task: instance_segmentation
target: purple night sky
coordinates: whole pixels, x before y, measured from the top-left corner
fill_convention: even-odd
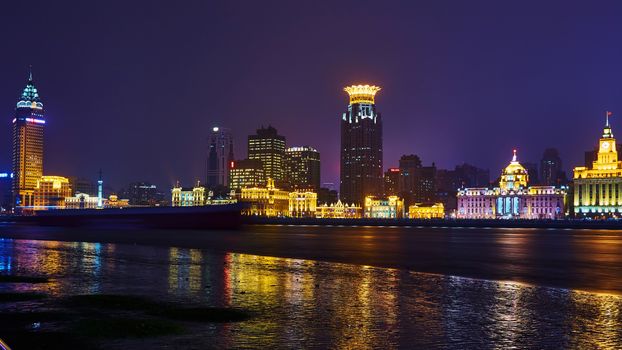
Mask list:
[[[418,153],[426,165],[434,162],[442,169],[464,162],[490,169],[493,179],[511,158],[511,148],[518,148],[520,161],[539,161],[545,147],[558,147],[567,170],[583,163],[583,152],[595,146],[603,125],[605,109],[613,111],[613,135],[622,135],[622,4],[618,1],[356,1],[160,1],[99,1],[13,1],[0,4],[0,114],[4,123],[0,167],[9,170],[13,111],[27,78],[27,67],[32,63],[35,79],[47,114],[45,174],[95,178],[102,167],[107,184],[117,188],[136,180],[148,180],[166,188],[178,179],[188,184],[195,179],[204,179],[207,135],[213,125],[233,128],[237,159],[246,157],[246,136],[262,125],[274,125],[287,139],[288,146],[309,145],[319,149],[322,159],[322,182],[339,182],[339,119],[348,102],[343,86],[354,83],[378,84],[383,88],[376,100],[384,121],[384,167],[396,166],[401,154]]]

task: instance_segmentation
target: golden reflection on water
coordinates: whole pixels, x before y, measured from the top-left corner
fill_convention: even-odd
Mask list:
[[[558,337],[560,348],[620,349],[622,297],[618,296],[540,287],[512,282],[500,282],[407,272],[400,270],[233,253],[213,254],[197,249],[185,249],[172,247],[150,257],[161,263],[152,265],[151,273],[159,276],[157,288],[164,286],[170,294],[189,293],[193,300],[217,296],[216,300],[224,304],[253,311],[258,316],[246,322],[218,326],[218,337],[227,339],[227,347],[244,347],[261,338],[262,347],[269,348],[284,344],[302,344],[313,339],[330,339],[330,348],[351,349],[392,348],[411,344],[399,342],[400,337],[417,337],[420,344],[432,347],[451,341],[461,344],[486,339],[487,348],[501,349],[519,347],[538,338]],[[102,245],[95,243],[68,243],[37,241],[22,241],[24,248],[14,249],[13,243],[0,242],[3,254],[0,258],[0,266],[5,272],[18,267],[53,277],[51,282],[40,286],[53,295],[64,295],[71,287],[62,278],[78,274],[86,277],[86,290],[95,293],[101,292],[102,277],[106,274],[130,273],[116,255],[120,253],[114,245]],[[505,246],[529,246],[528,239],[519,235],[515,237],[504,237]],[[550,343],[535,343],[535,347],[552,347]],[[522,249],[513,253],[522,255]],[[139,254],[128,249],[129,254]]]
[[[620,349],[620,337],[622,336],[620,326],[620,298],[615,296],[604,294],[600,294],[596,295],[589,293],[577,291],[570,291],[570,300],[584,313],[588,315],[587,319],[578,320],[574,319],[572,323],[571,342],[574,348],[587,348],[611,350]]]

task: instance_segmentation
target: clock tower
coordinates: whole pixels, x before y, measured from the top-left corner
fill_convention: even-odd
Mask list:
[[[599,141],[599,147],[597,160],[594,162],[593,167],[595,169],[616,169],[618,164],[618,156],[617,152],[616,141],[613,136],[611,128],[609,123],[609,119],[610,112],[607,112],[606,117],[606,124],[603,130],[603,134]]]

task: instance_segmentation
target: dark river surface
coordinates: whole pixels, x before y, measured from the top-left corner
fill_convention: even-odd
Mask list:
[[[0,285],[3,291],[13,289],[43,291],[53,296],[106,293],[130,293],[190,304],[239,307],[250,310],[255,317],[239,323],[203,325],[191,334],[137,341],[129,340],[113,342],[110,348],[173,349],[196,348],[271,348],[357,349],[400,348],[495,349],[622,348],[622,231],[522,229],[279,226],[248,226],[238,231],[199,231],[105,230],[40,228],[6,225],[0,230],[0,273],[45,275],[51,277],[51,283],[30,285]]]

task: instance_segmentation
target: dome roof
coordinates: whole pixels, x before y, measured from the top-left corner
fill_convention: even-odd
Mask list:
[[[527,174],[527,170],[517,161],[517,158],[516,149],[513,150],[513,155],[512,160],[507,167],[503,170],[503,174],[505,175],[516,174]]]

